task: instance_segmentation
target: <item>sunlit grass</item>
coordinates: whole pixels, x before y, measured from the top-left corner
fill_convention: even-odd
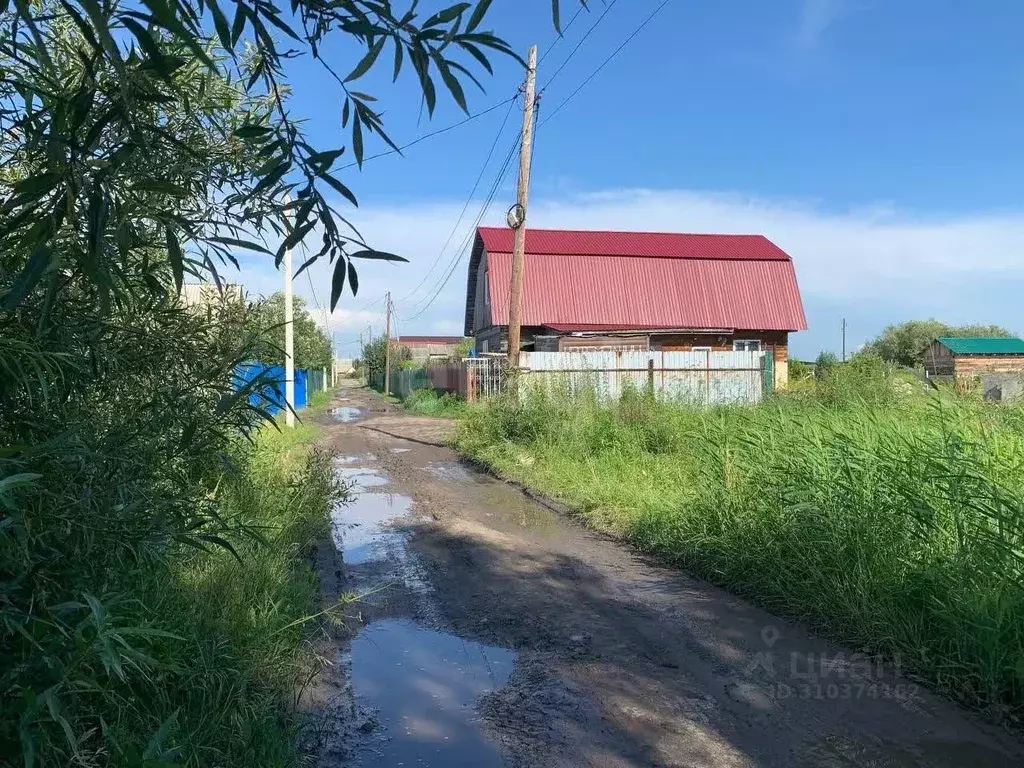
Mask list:
[[[826,397],[780,398],[757,407],[687,408],[656,403],[634,393],[608,408],[585,398],[533,395],[520,402],[505,400],[469,409],[456,442],[464,452],[573,505],[587,521],[778,611],[794,614],[846,641],[896,654],[951,693],[998,716],[1024,708],[1024,419],[1019,409],[934,397],[860,399],[855,391],[845,400],[826,390]]]

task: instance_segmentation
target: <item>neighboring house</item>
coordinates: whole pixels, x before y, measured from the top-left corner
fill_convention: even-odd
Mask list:
[[[742,350],[773,351],[777,384],[788,380],[788,335],[807,326],[791,257],[761,235],[686,234],[529,229],[527,233],[522,306],[522,347],[534,351],[577,349]],[[511,257],[514,235],[512,229],[480,227],[469,264],[465,325],[465,334],[475,336],[478,353],[506,351]]]
[[[462,341],[462,336],[413,336],[403,335],[394,338],[391,343],[395,346],[408,348],[412,356],[412,360],[421,363],[435,357],[449,357],[455,352],[456,348]]]
[[[953,376],[960,379],[972,378],[987,374],[1024,374],[1024,340],[1017,338],[977,337],[960,338],[954,337],[941,337],[932,342],[925,353],[925,372],[930,377]]]
[[[339,358],[335,357],[333,360],[332,373],[332,381],[336,386],[338,379],[350,375],[355,371],[354,364],[354,360],[350,358]]]

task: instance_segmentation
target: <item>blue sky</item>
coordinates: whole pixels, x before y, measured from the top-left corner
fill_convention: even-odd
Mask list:
[[[662,1],[618,0],[552,83],[548,81],[612,0],[593,0],[541,62],[538,80],[544,88],[531,194],[531,223],[539,226],[765,233],[794,257],[811,328],[791,340],[795,357],[813,357],[822,347],[838,350],[840,318],[848,317],[851,349],[893,321],[932,315],[953,322],[998,322],[1024,333],[1024,207],[1020,202],[1024,165],[1024,62],[1018,42],[1024,6],[1004,0],[969,5],[951,0],[806,0],[693,2],[670,0],[653,22],[556,115],[544,120]],[[359,297],[346,296],[329,322],[344,354],[367,324],[382,328],[380,294],[394,291],[401,333],[461,333],[466,265],[457,252],[522,118],[513,110],[466,217],[455,225],[507,110],[499,109],[440,137],[342,174],[362,202],[351,218],[375,246],[406,254],[410,265],[366,264]],[[400,143],[462,119],[455,104],[443,103],[431,121],[423,114],[412,72],[392,86],[388,56],[380,71],[367,76],[358,87],[379,97],[391,136]],[[312,63],[299,61],[291,67],[292,109],[320,146],[343,146],[338,87]],[[548,0],[495,0],[487,24],[524,53],[533,42],[545,53],[555,40]],[[481,110],[514,94],[523,74],[511,61],[496,61],[494,76],[483,80],[488,92],[470,91],[471,110]],[[270,266],[247,261],[242,278],[253,291],[270,291],[280,282]],[[329,278],[325,264],[296,282],[297,293],[327,301]],[[498,223],[514,197],[514,172],[508,175],[484,221]],[[347,72],[360,57],[357,49],[328,50],[335,67]],[[438,278],[452,268],[452,277],[441,289]],[[453,246],[440,253],[454,227]],[[424,0],[424,11],[442,4]]]

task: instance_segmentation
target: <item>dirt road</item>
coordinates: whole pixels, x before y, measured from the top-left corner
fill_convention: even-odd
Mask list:
[[[1006,732],[984,724],[902,674],[899,665],[834,645],[686,574],[663,567],[533,501],[517,489],[467,467],[443,444],[450,422],[404,415],[365,389],[344,389],[330,418],[327,442],[342,478],[354,484],[355,500],[335,511],[335,540],[320,547],[319,562],[327,599],[346,591],[365,594],[321,652],[334,663],[306,692],[306,706],[321,716],[315,746],[321,766],[674,766],[727,768],[781,766],[1024,766],[1024,747]]]

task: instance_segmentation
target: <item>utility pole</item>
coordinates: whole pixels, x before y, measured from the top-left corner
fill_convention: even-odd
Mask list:
[[[847,322],[844,316],[842,319],[842,361],[846,363],[846,334]]]
[[[537,47],[533,46],[529,49],[527,74],[525,86],[525,100],[516,209],[517,216],[509,215],[509,224],[514,227],[514,246],[511,272],[508,343],[508,363],[512,369],[518,369],[520,358],[523,277],[527,212],[530,178],[534,121],[537,61]]]
[[[392,310],[390,290],[386,295],[386,302],[385,361],[384,394],[389,396],[389,383],[391,360],[391,314]]]
[[[284,279],[285,347],[285,418],[287,427],[294,427],[295,422],[294,409],[295,404],[294,379],[294,342],[292,274],[292,254],[290,248],[285,250],[283,263]],[[286,204],[290,203],[290,196],[285,197]]]

